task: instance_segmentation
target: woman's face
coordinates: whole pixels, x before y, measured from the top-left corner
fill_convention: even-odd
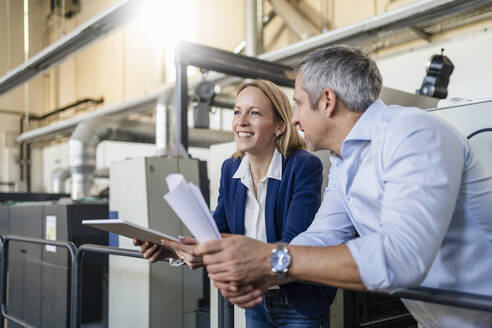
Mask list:
[[[279,124],[274,119],[273,109],[271,103],[261,90],[255,87],[245,87],[236,97],[232,127],[234,134],[237,149],[246,153],[256,154],[267,151],[273,151],[275,144],[275,133],[279,131]]]

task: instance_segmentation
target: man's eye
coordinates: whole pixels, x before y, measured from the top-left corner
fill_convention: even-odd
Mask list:
[[[239,115],[240,113],[240,111],[236,110],[234,111],[234,115]]]

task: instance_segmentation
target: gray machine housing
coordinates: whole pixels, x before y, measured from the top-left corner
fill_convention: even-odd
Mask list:
[[[8,264],[8,281],[7,312],[13,316],[39,327],[68,327],[70,319],[70,258],[67,250],[63,248],[48,249],[43,245],[11,241],[9,245]],[[9,234],[35,238],[46,239],[46,216],[56,217],[56,240],[63,241],[72,241],[78,246],[87,243],[107,245],[107,233],[81,225],[82,219],[95,219],[108,218],[108,204],[89,204],[85,203],[61,204],[54,202],[40,202],[27,205],[20,205],[0,207],[0,233],[4,235]],[[97,254],[87,254],[84,259],[82,288],[82,323],[103,321],[104,290],[103,285],[104,276],[107,271],[107,257]],[[21,326],[9,321],[9,327],[19,327]]]
[[[203,296],[203,269],[191,270],[186,267],[173,267],[167,262],[150,263],[140,259],[110,256],[109,265],[109,327],[162,327],[164,322],[166,327],[197,327],[198,302]],[[200,188],[208,204],[208,181],[206,171],[206,163],[192,159],[151,157],[131,159],[112,163],[110,169],[110,212],[117,212],[118,217],[176,237],[180,235],[192,236],[162,197],[168,191],[165,177],[171,173],[182,173],[187,181],[192,182]],[[134,248],[130,239],[119,235],[119,248]]]

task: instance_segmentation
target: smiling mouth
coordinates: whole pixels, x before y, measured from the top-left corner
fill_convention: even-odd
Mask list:
[[[253,136],[253,133],[251,132],[239,132],[236,134],[240,137],[248,137]]]

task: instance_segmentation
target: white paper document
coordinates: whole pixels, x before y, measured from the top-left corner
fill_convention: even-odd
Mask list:
[[[217,226],[205,201],[198,187],[192,183],[187,183],[182,174],[169,174],[166,179],[169,190],[169,192],[163,196],[170,206],[189,230],[200,243],[210,240],[221,238]]]

